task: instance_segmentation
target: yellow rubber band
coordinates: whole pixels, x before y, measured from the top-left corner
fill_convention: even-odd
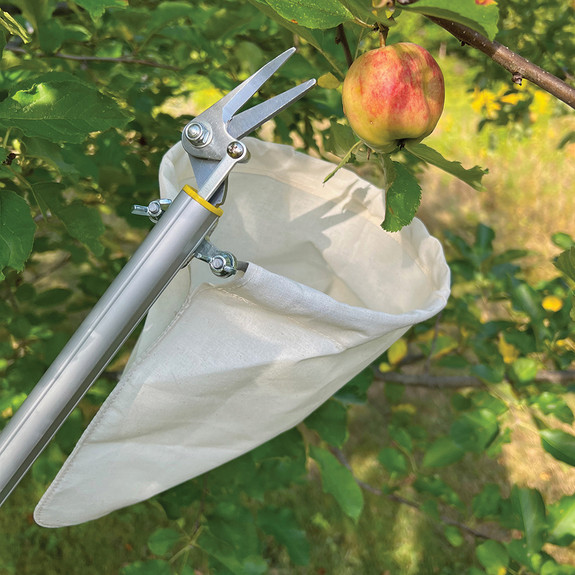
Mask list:
[[[223,209],[217,207],[211,204],[206,200],[199,195],[195,189],[188,185],[184,185],[183,190],[187,194],[205,208],[219,217],[223,214]]]

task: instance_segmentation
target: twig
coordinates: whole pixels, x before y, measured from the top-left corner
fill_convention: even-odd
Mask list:
[[[376,371],[374,375],[376,380],[400,383],[406,385],[427,387],[434,388],[450,388],[481,387],[485,385],[483,381],[476,377],[463,375],[457,376],[435,376],[427,374],[408,374],[392,372],[383,372]],[[540,370],[533,380],[537,383],[545,383],[566,384],[575,382],[575,370],[553,371],[555,370]]]
[[[406,505],[415,509],[421,512],[421,508],[418,503],[393,493],[386,494],[381,490],[370,485],[357,478],[353,473],[351,466],[342,450],[335,448],[331,448],[332,452],[339,461],[343,465],[351,472],[356,483],[364,490],[379,496],[385,496],[389,499],[401,504]],[[502,541],[504,540],[488,535],[469,526],[444,515],[440,515],[440,519],[443,523],[455,526],[464,531],[476,537],[484,539],[492,539]]]
[[[563,384],[575,382],[575,370],[565,370],[561,371],[545,370],[540,370],[537,374],[535,378],[535,382],[543,382]]]
[[[354,60],[347,38],[343,24],[339,24],[336,29],[335,44],[341,44],[344,51],[345,56],[348,67],[350,67]]]
[[[405,385],[436,388],[451,388],[480,387],[485,385],[481,380],[472,376],[436,376],[425,374],[408,374],[393,372],[376,372],[374,376],[376,380],[400,383]]]
[[[125,57],[106,57],[83,55],[75,55],[58,52],[53,54],[37,53],[31,53],[20,47],[7,45],[4,49],[17,54],[28,55],[35,57],[47,58],[52,57],[69,60],[84,62],[104,62],[140,65],[170,70],[179,71],[179,67],[150,60],[140,59],[127,56]]]
[[[520,83],[523,78],[530,81],[570,106],[575,109],[575,88],[499,43],[490,40],[481,34],[466,26],[449,20],[428,16],[429,19],[446,30],[459,40],[481,51],[511,73],[515,83]],[[396,0],[400,4],[404,2]]]

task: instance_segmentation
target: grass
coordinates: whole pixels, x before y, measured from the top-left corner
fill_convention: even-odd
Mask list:
[[[435,235],[441,236],[447,228],[463,234],[480,220],[496,229],[498,248],[527,247],[535,252],[529,261],[535,278],[556,273],[549,259],[558,252],[549,238],[553,232],[564,231],[575,235],[572,184],[575,179],[575,144],[560,150],[556,147],[563,136],[575,127],[574,117],[558,115],[555,106],[542,100],[533,123],[517,133],[507,128],[487,126],[481,133],[476,132],[480,117],[472,109],[473,95],[465,91],[468,83],[460,78],[472,73],[449,58],[441,63],[446,72],[448,97],[445,112],[435,133],[426,141],[450,159],[458,160],[468,167],[478,164],[489,169],[482,194],[432,168],[424,174],[421,218]],[[418,510],[381,495],[366,492],[366,509],[357,524],[344,517],[334,501],[322,492],[320,482],[312,473],[309,482],[277,497],[276,504],[293,507],[301,524],[306,526],[311,544],[312,561],[310,567],[290,568],[286,552],[276,547],[269,548],[275,564],[270,573],[277,575],[387,575],[448,575],[459,573],[472,562],[473,538],[465,534],[463,545],[456,549],[447,544],[441,525]],[[156,528],[170,525],[163,512],[151,503],[143,503],[88,524],[56,530],[41,529],[34,524],[31,514],[44,486],[29,476],[0,511],[0,575],[116,575],[125,564],[150,557],[145,541]],[[498,463],[469,457],[451,468],[445,480],[456,482],[466,504],[487,481],[507,486],[514,483],[538,487],[554,499],[575,487],[575,474],[542,453],[526,421],[514,431],[514,444],[506,447]],[[379,489],[387,478],[376,460],[378,451],[389,442],[385,432],[390,408],[380,387],[373,385],[369,405],[352,409],[351,436],[345,449],[359,478]],[[440,415],[448,406],[450,393],[436,390],[407,389],[406,401],[416,408],[420,426],[439,434],[445,424]],[[198,574],[205,572],[198,562]]]
[[[490,171],[484,178],[485,192],[479,192],[431,167],[423,178],[423,197],[421,210],[418,215],[436,235],[441,236],[444,230],[467,228],[478,222],[486,223],[496,229],[496,243],[503,249],[521,247],[533,250],[534,254],[529,261],[533,269],[534,277],[555,274],[550,258],[560,252],[551,241],[551,234],[561,231],[575,235],[574,201],[572,192],[575,179],[575,144],[569,144],[561,149],[557,148],[564,136],[575,129],[574,114],[564,115],[568,108],[541,91],[535,91],[536,104],[531,115],[532,123],[518,127],[488,125],[478,133],[477,128],[482,117],[473,111],[474,94],[467,92],[467,77],[474,73],[455,60],[446,57],[440,64],[446,73],[446,102],[445,111],[435,131],[425,142],[450,159],[460,161],[467,168],[478,165]],[[527,81],[523,90],[532,90]]]

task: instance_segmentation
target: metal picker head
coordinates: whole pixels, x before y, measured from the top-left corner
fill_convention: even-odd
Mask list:
[[[207,199],[219,188],[226,176],[217,184],[215,176],[217,172],[228,172],[231,168],[229,160],[240,161],[246,157],[247,150],[239,140],[260,126],[301,97],[315,85],[316,81],[312,79],[247,110],[235,115],[273,74],[295,53],[295,48],[290,48],[265,65],[212,106],[189,123],[184,129],[182,135],[182,144],[190,158],[201,196]],[[221,162],[227,160],[221,170],[214,167],[214,162]],[[203,190],[210,179],[210,189]]]

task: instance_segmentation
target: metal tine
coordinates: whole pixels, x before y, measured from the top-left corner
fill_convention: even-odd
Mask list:
[[[254,130],[299,99],[316,84],[316,79],[311,79],[253,107],[232,117],[228,125],[228,132],[233,138],[240,139]]]
[[[294,46],[281,54],[266,64],[247,79],[235,88],[212,107],[222,109],[222,120],[225,125],[230,121],[233,116],[259,89],[296,51]]]

